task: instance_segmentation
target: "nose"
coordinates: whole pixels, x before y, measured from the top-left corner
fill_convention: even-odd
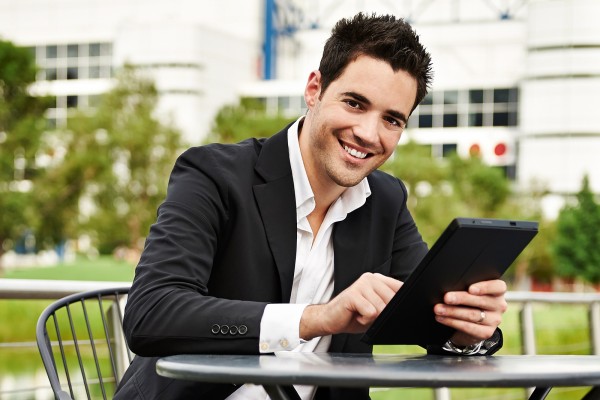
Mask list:
[[[366,145],[370,145],[374,144],[378,142],[379,118],[375,115],[363,114],[354,126],[353,131],[355,138],[359,144]]]

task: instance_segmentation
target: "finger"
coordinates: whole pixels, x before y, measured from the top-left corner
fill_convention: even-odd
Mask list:
[[[392,278],[379,274],[366,273],[362,275],[360,279],[356,282],[355,287],[359,292],[362,297],[375,306],[380,313],[394,296],[398,290],[402,286],[402,282]]]
[[[468,288],[468,292],[474,295],[490,295],[495,296],[502,295],[507,292],[507,287],[506,283],[502,280],[497,279],[493,280],[478,282],[473,284]]]
[[[496,327],[502,322],[502,314],[497,312],[489,311],[467,307],[454,307],[442,304],[439,304],[434,307],[434,313],[439,316],[448,318],[457,319],[472,323]]]
[[[502,313],[505,312],[508,306],[506,301],[503,295],[496,296],[488,295],[473,295],[467,292],[448,292],[444,297],[445,305],[464,306],[478,309],[482,309],[485,311],[494,311]]]
[[[373,274],[374,279],[383,283],[395,293],[396,292],[400,289],[403,284],[403,282],[394,278],[377,273]]]

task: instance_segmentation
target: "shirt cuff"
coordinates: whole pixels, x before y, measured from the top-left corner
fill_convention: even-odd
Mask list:
[[[259,348],[259,353],[270,353],[278,351],[290,351],[297,347],[301,342],[299,335],[300,320],[304,311],[308,304],[268,304],[265,308],[261,321],[260,329]]]

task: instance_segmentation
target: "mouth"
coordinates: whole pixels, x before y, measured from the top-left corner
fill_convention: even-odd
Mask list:
[[[348,146],[344,144],[341,144],[344,150],[350,155],[355,158],[360,159],[364,159],[370,154],[362,152],[361,152]]]

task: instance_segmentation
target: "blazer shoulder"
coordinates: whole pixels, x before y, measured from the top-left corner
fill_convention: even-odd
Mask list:
[[[372,193],[372,197],[381,201],[401,204],[406,202],[406,199],[408,195],[405,184],[399,179],[385,172],[378,170],[376,170],[368,176],[369,185]]]
[[[245,161],[256,160],[262,147],[264,139],[251,138],[238,143],[232,144],[213,143],[189,148],[181,154],[178,161],[182,160],[196,164],[216,162],[220,165],[238,165]]]

